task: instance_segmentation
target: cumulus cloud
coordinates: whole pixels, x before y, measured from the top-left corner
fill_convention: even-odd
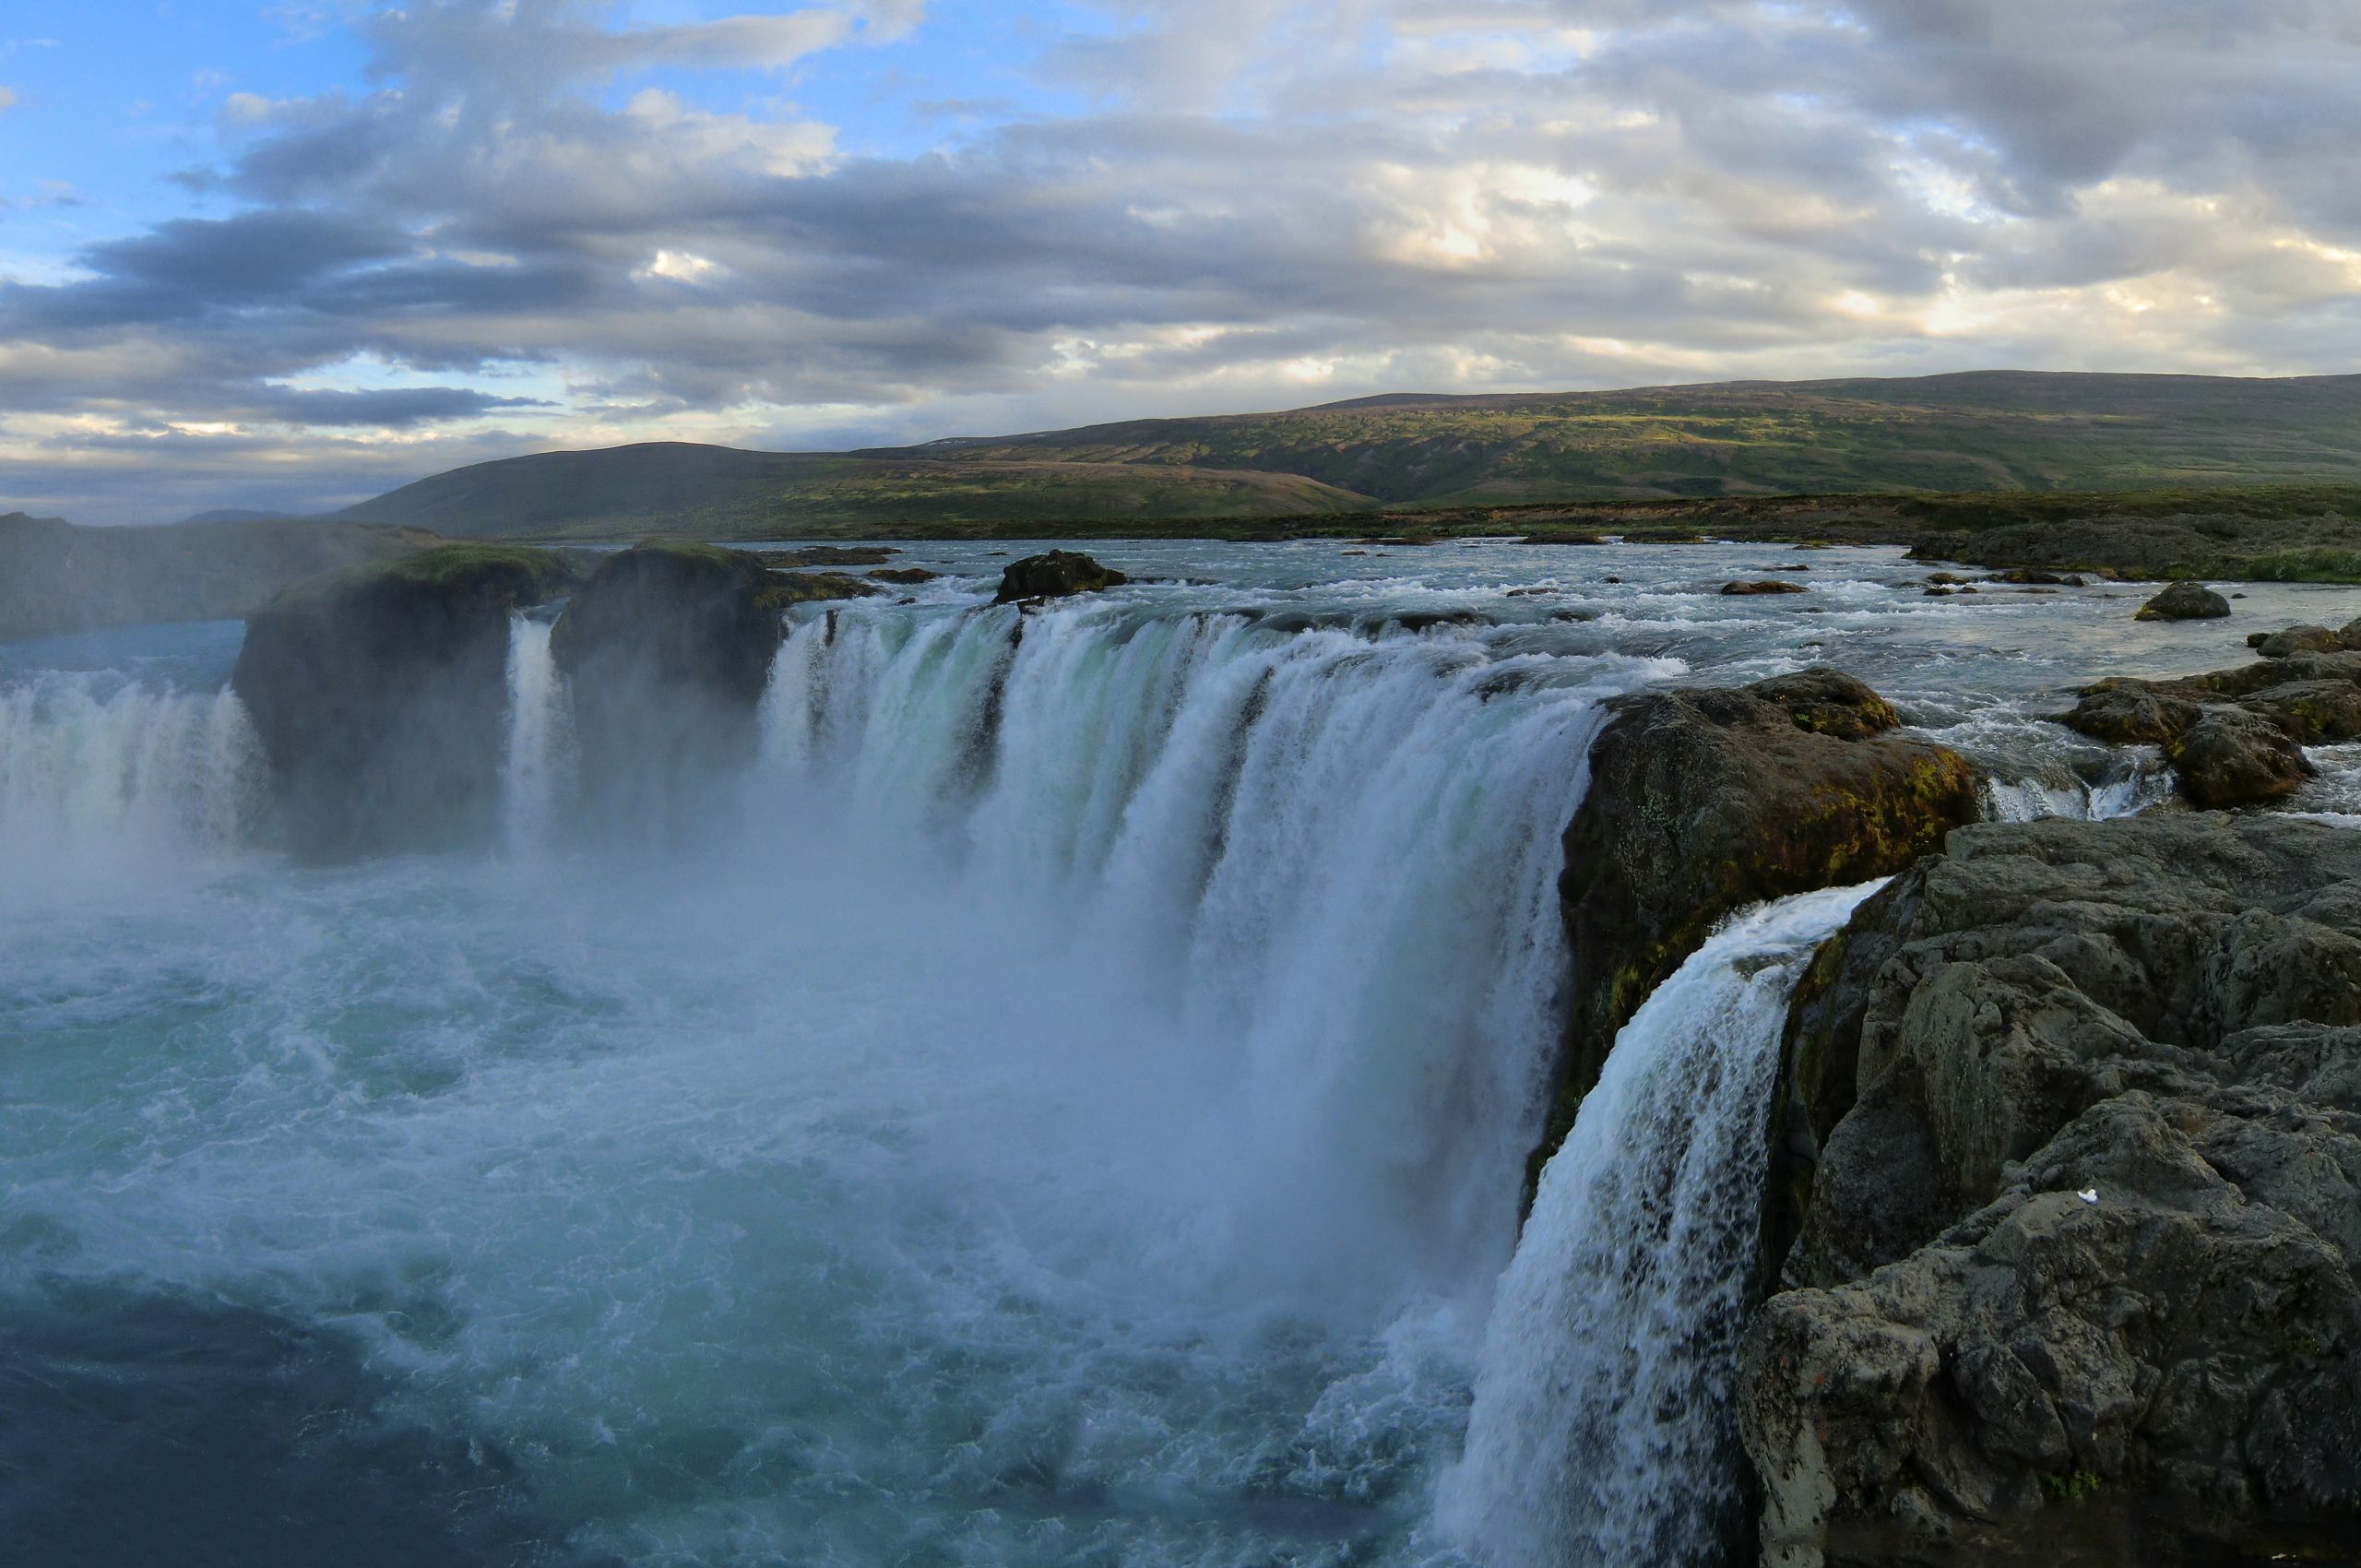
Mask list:
[[[791,111],[704,106],[678,91],[680,74],[728,68],[789,77],[927,24],[915,0],[617,30],[580,0],[449,0],[365,13],[369,91],[223,101],[220,158],[186,180],[223,210],[89,248],[63,279],[0,285],[0,481],[98,514],[95,473],[155,475],[209,438],[208,475],[269,450],[277,482],[338,501],[468,457],[649,435],[793,443],[896,439],[1417,388],[1464,390],[2012,365],[2273,373],[2346,369],[2361,345],[2361,17],[2312,0],[1107,0],[1099,28],[1046,45],[1026,64],[1055,113],[987,105],[917,157],[849,152],[836,128]],[[359,355],[433,385],[290,397],[272,390]],[[500,395],[520,365],[550,383],[533,398]]]

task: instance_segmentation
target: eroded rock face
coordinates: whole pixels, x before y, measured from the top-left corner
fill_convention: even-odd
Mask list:
[[[755,555],[703,545],[651,542],[608,556],[573,598],[552,631],[552,652],[568,681],[586,793],[597,811],[658,820],[693,806],[714,778],[752,755],[757,742],[757,711],[783,632],[777,578]]]
[[[1946,831],[1977,815],[1972,769],[1955,752],[1889,734],[1900,722],[1891,707],[1859,681],[1824,667],[1741,688],[1650,693],[1610,703],[1614,718],[1590,752],[1591,786],[1566,833],[1560,892],[1577,976],[1570,1041],[1539,1161],[1561,1140],[1619,1029],[1645,996],[1695,950],[1721,918],[1747,903],[1890,874],[1939,846]]]
[[[550,552],[511,547],[452,546],[293,584],[251,617],[231,681],[263,740],[290,844],[302,855],[328,856],[469,843],[486,837],[497,814],[507,702],[506,672],[512,613],[562,591],[569,577],[564,562]]]
[[[1099,590],[1130,581],[1123,573],[1105,566],[1085,553],[1053,550],[1045,553],[1012,562],[1006,568],[994,602],[1001,603],[1068,596]]]
[[[1774,1194],[1770,1245],[1789,1289],[1771,1298],[1747,1336],[1740,1379],[1743,1438],[1764,1487],[1763,1560],[1777,1564],[2036,1558],[2060,1511],[2093,1494],[2246,1520],[2267,1513],[2337,1523],[2361,1491],[2361,1299],[2352,1270],[2361,1241],[2361,835],[2283,818],[2202,815],[1971,826],[1868,904],[1818,957],[1792,1011],[1777,1132],[1791,1179]],[[1800,1198],[1800,1233],[1776,1211]]]
[[[2228,600],[2195,581],[2181,581],[2174,583],[2147,601],[2135,615],[2138,620],[2179,620],[2222,618],[2231,613]]]

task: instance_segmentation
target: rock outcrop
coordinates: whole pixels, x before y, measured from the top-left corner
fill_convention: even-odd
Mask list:
[[[2136,613],[2135,619],[2146,621],[2225,618],[2231,613],[2230,603],[2222,595],[2194,581],[2176,581],[2145,602]]]
[[[1891,735],[1901,722],[1890,706],[1861,683],[1824,666],[1739,689],[1674,690],[1619,699],[1590,755],[1591,785],[1565,836],[1560,895],[1577,975],[1569,1041],[1546,1134],[1533,1171],[1563,1137],[1620,1028],[1643,999],[1733,910],[1760,900],[1890,874],[1940,846],[1945,832],[1978,814],[1971,767],[1953,751]]]
[[[2357,619],[2336,630],[2315,624],[2296,624],[2274,633],[2256,633],[2247,640],[2263,658],[2283,658],[2304,653],[2324,653],[2361,649],[2361,619]]]
[[[231,682],[263,741],[291,847],[310,857],[466,843],[486,835],[496,814],[507,701],[506,672],[512,613],[562,592],[568,580],[564,562],[549,552],[516,547],[449,546],[292,584],[251,616]]]
[[[2077,1520],[2105,1521],[2093,1499],[2199,1533],[2349,1527],[2361,1489],[2361,835],[2293,819],[2204,814],[1972,826],[1869,902],[1819,956],[1795,998],[1783,1072],[1767,1247],[1785,1281],[1749,1329],[1739,1374],[1742,1437],[1763,1486],[1762,1559],[1777,1565],[2061,1561]]]
[[[2161,745],[2176,770],[2184,795],[2201,808],[2222,808],[2272,800],[2289,794],[2314,773],[2301,748],[2361,739],[2361,652],[2303,650],[2304,637],[2288,637],[2276,655],[2241,667],[2173,681],[2110,680],[2084,688],[2061,723],[2099,740]]]
[[[872,582],[840,572],[825,571],[773,571],[761,590],[758,601],[766,609],[785,609],[788,605],[877,596],[886,591]]]
[[[1802,585],[1773,579],[1726,582],[1718,591],[1725,596],[1770,596],[1805,593],[1809,590]]]
[[[1003,580],[995,597],[996,604],[1077,595],[1127,583],[1130,579],[1121,572],[1102,565],[1086,553],[1053,550],[1045,553],[1016,560],[1004,568]]]
[[[783,632],[779,579],[753,554],[698,544],[655,542],[611,554],[573,597],[552,635],[552,656],[569,682],[586,799],[609,815],[663,820],[678,812],[691,814],[712,780],[752,755],[757,742],[758,708]]]

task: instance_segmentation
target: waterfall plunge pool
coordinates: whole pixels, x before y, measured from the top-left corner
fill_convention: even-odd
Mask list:
[[[1825,658],[1855,670],[2003,776],[2014,814],[2136,804],[2140,776],[2097,777],[2037,716],[2063,684],[2109,671],[2232,663],[2231,639],[2118,628],[2103,594],[1928,601],[1892,552],[1815,552],[1809,596],[1725,600],[1711,588],[1773,558],[1761,547],[1550,549],[1499,544],[1349,555],[1336,546],[1094,546],[1149,583],[1027,618],[980,607],[998,561],[983,547],[911,547],[945,576],[908,606],[870,602],[798,620],[765,700],[762,756],[688,842],[592,839],[571,825],[565,711],[540,627],[518,625],[501,843],[490,853],[303,867],[272,851],[268,791],[226,675],[237,628],[152,628],[0,649],[0,1370],[11,1406],[0,1531],[47,1562],[1000,1564],[1486,1564],[1615,1559],[1617,1538],[1559,1485],[1574,1453],[1658,1548],[1685,1551],[1678,1465],[1529,1395],[1555,1359],[1599,1355],[1644,1381],[1683,1368],[1629,1360],[1677,1313],[1711,1309],[1690,1279],[1744,1178],[1660,1125],[1665,1086],[1619,1048],[1631,1113],[1585,1132],[1548,1176],[1533,1251],[1512,1271],[1518,1171],[1537,1123],[1564,964],[1552,883],[1601,697],[1669,679],[1750,679]],[[1667,1218],[1704,1235],[1654,1296],[1560,1301],[1550,1259]],[[1670,1001],[1637,1020],[1680,1080],[1716,1082],[1711,1147],[1743,1145],[1746,1029],[1662,1034]],[[1655,1138],[1611,1194],[1595,1151]],[[1769,1008],[1775,969],[1706,1007]],[[1458,612],[1484,622],[1411,634],[1394,617]],[[2271,622],[2342,617],[2289,589]]]

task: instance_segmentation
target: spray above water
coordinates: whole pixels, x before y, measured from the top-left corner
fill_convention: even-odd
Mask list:
[[[1614,1568],[1637,1562],[1675,1567],[1715,1562],[1740,1497],[1732,1389],[1736,1348],[1754,1270],[1766,1156],[1765,1126],[1787,1000],[1803,961],[1878,885],[1809,894],[1762,908],[1726,925],[1646,1000],[1621,1032],[1565,1144],[1545,1169],[1516,1255],[1502,1278],[1488,1334],[1463,1462],[1445,1485],[1442,1522],[1488,1568]]]
[[[1660,660],[1496,655],[1476,638],[1284,631],[1110,600],[1046,611],[867,605],[798,623],[777,655],[755,756],[702,839],[651,855],[571,815],[578,769],[543,625],[512,624],[501,775],[503,861],[422,854],[299,868],[265,862],[109,929],[14,950],[26,1008],[0,1020],[53,1044],[18,1058],[12,1091],[83,1131],[0,1160],[41,1237],[44,1275],[148,1282],[360,1336],[416,1418],[504,1452],[574,1541],[636,1562],[765,1560],[1253,1563],[1410,1561],[1433,1469],[1454,1448],[1482,1301],[1514,1241],[1517,1172],[1537,1123],[1565,959],[1553,880],[1601,698],[1664,673]],[[74,1000],[99,943],[112,944],[105,1006]],[[0,1256],[0,1291],[32,1289],[30,1262]]]
[[[0,689],[0,862],[6,866],[6,884],[21,897],[91,875],[149,878],[174,863],[233,852],[260,831],[267,816],[261,753],[241,704],[226,691],[201,694],[145,686],[105,674],[53,672]]]

